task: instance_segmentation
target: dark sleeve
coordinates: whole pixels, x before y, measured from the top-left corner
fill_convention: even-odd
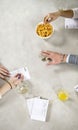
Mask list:
[[[78,55],[70,55],[69,58],[68,63],[73,64],[74,64],[78,65]]]

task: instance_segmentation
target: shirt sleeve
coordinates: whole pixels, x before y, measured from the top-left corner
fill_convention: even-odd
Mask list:
[[[73,8],[75,9],[72,9],[74,14],[72,18],[75,19],[77,19],[78,17],[78,8]]]
[[[66,64],[67,63],[78,65],[78,55],[68,55],[66,60]]]

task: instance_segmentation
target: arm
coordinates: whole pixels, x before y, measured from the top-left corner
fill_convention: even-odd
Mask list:
[[[68,18],[72,18],[74,14],[73,11],[74,10],[59,10],[60,16]]]
[[[11,89],[10,85],[7,83],[1,87],[0,90],[0,95],[1,97],[7,92]]]
[[[51,13],[48,14],[48,15],[44,17],[44,23],[48,23],[53,21],[60,17],[60,16],[63,17],[68,18],[72,18],[74,15],[74,11],[72,10],[61,10]]]
[[[51,59],[49,60],[48,60],[48,64],[46,65],[53,65],[63,63],[67,63],[74,64],[78,65],[78,55],[71,55],[63,54],[55,52],[49,51],[43,51],[41,52],[42,56],[44,56],[46,59]]]
[[[7,92],[13,88],[14,88],[22,82],[24,78],[23,75],[19,74],[15,75],[14,77],[10,78],[10,80],[9,81],[5,80],[6,82],[0,89],[0,95],[1,97]]]

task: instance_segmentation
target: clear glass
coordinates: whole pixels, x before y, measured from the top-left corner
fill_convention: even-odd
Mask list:
[[[33,97],[32,92],[32,85],[29,81],[25,81],[21,83],[18,87],[18,93],[22,95],[24,98],[28,98]]]
[[[65,101],[69,99],[69,94],[66,90],[62,89],[59,89],[57,93],[58,98],[62,101]]]

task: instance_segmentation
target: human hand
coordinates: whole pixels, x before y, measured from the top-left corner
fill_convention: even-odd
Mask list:
[[[67,55],[55,52],[49,51],[43,51],[42,50],[41,55],[49,59],[50,59],[52,60],[48,61],[47,65],[52,65],[59,64],[65,62],[66,62]]]
[[[60,11],[58,11],[56,12],[50,13],[46,16],[44,18],[44,23],[49,23],[57,19],[60,15]]]
[[[0,78],[4,79],[5,77],[9,77],[10,75],[9,70],[8,72],[7,68],[3,67],[5,66],[0,65]]]
[[[18,85],[24,80],[24,76],[21,74],[16,74],[14,77],[10,78],[10,80],[9,81],[12,87],[13,88]]]

